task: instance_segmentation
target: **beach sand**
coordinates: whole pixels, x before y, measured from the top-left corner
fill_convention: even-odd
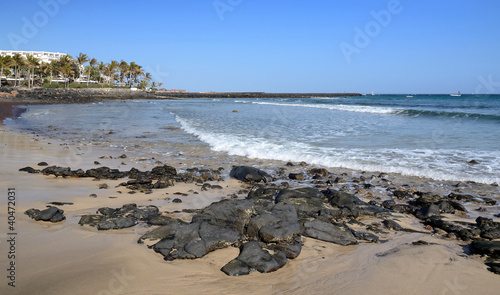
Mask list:
[[[229,277],[220,271],[221,267],[238,255],[238,249],[231,247],[213,252],[201,259],[165,262],[161,255],[148,248],[153,242],[137,243],[138,238],[150,229],[140,225],[129,229],[103,232],[90,227],[77,225],[81,215],[94,212],[104,206],[115,208],[131,202],[141,205],[158,205],[161,211],[173,211],[186,208],[201,208],[241,189],[239,181],[229,180],[219,183],[225,188],[221,191],[202,192],[196,184],[181,184],[149,194],[127,194],[114,186],[122,181],[94,181],[90,179],[65,179],[17,171],[22,167],[33,166],[42,161],[55,165],[86,169],[96,167],[93,162],[97,160],[106,166],[127,170],[132,167],[150,170],[150,166],[134,164],[128,159],[118,159],[118,152],[100,147],[94,147],[82,150],[62,142],[40,138],[35,135],[23,134],[8,131],[0,124],[0,186],[2,195],[0,205],[1,234],[0,251],[2,273],[0,283],[0,294],[497,294],[500,287],[500,277],[488,271],[482,257],[464,255],[464,243],[422,233],[392,232],[383,238],[389,240],[384,243],[341,246],[304,237],[302,253],[294,260],[289,260],[286,266],[273,273],[265,274],[254,272],[247,276]],[[16,196],[15,216],[16,248],[16,288],[8,286],[6,257],[9,251],[8,239],[7,188],[15,188]],[[43,209],[50,201],[71,202],[75,205],[57,206],[65,211],[66,220],[56,224],[34,221],[22,213],[31,208]],[[399,221],[404,227],[422,230],[422,226],[413,218],[401,214]],[[175,192],[187,193],[181,205],[170,202]],[[432,245],[414,246],[412,242],[424,239]],[[110,189],[98,189],[98,184],[106,182]],[[98,159],[102,156],[112,156],[114,159]],[[88,197],[95,193],[97,198]]]

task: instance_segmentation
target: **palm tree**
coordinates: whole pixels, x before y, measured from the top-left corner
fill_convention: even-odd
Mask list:
[[[27,54],[26,57],[26,64],[28,67],[28,88],[34,86],[34,82],[35,68],[39,66],[40,60],[32,55],[31,54]],[[32,74],[33,71],[33,75]]]
[[[58,64],[58,62],[54,60],[53,59],[50,63],[46,64],[46,72],[47,70],[50,74],[50,79],[49,84],[52,84],[53,76],[54,71],[57,70]]]
[[[4,73],[4,69],[5,67],[10,68],[11,63],[12,61],[11,57],[6,55],[7,56],[0,56],[0,64],[1,68],[0,73],[0,88],[1,86],[1,77],[2,77]]]
[[[98,65],[98,70],[100,74],[99,77],[99,83],[101,83],[101,80],[102,76],[106,69],[106,65],[105,63],[101,61]]]
[[[42,80],[43,83],[43,77],[47,77],[51,70],[51,63],[41,63],[40,67],[40,71]]]
[[[82,53],[79,53],[78,58],[77,56],[76,61],[79,66],[78,70],[79,74],[80,79],[81,78],[81,74],[83,69],[83,64],[88,61],[89,61],[89,59],[87,55]]]
[[[158,89],[160,89],[163,84],[162,82],[158,82],[157,85],[158,83]]]
[[[141,66],[138,66],[135,73],[134,78],[136,83],[140,83],[139,77],[143,76],[144,75],[144,71]]]
[[[64,55],[59,59],[58,64],[58,69],[65,79],[65,87],[69,89],[69,77],[70,75],[74,75],[73,65],[75,62],[72,57],[68,55]]]
[[[19,74],[19,70],[20,66],[24,65],[24,57],[18,53],[16,53],[12,58],[12,63],[15,67],[14,74],[15,74],[14,87],[17,86],[17,81]]]
[[[148,85],[148,81],[144,79],[145,80],[141,80],[139,84],[139,88],[141,89],[145,89]]]
[[[130,62],[129,69],[129,86],[132,87],[132,85],[134,78],[136,74],[140,69],[141,67],[134,62]]]
[[[120,82],[123,83],[123,81],[127,73],[130,69],[128,63],[123,60],[122,59],[119,65],[120,75]]]
[[[94,58],[93,58],[89,60],[89,70],[88,75],[87,88],[89,85],[91,73],[92,68],[97,64],[97,60]]]
[[[118,62],[116,60],[112,60],[111,63],[109,63],[107,67],[108,73],[110,77],[110,79],[112,75],[112,80],[110,81],[110,85],[112,81],[113,85],[114,84],[115,78],[116,69],[118,68]]]
[[[67,64],[63,65],[59,68],[60,73],[65,77],[65,87],[66,89],[69,88],[69,77],[72,73],[72,69],[71,65]]]

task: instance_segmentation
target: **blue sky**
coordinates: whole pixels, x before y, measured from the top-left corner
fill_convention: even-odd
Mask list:
[[[25,0],[21,1],[2,1],[0,49],[34,50],[63,52],[75,56],[81,52],[104,62],[115,60],[135,61],[151,72],[156,80],[163,82],[165,87],[193,91],[327,92],[398,93],[454,93],[459,90],[463,93],[500,93],[500,1],[430,0],[309,0],[196,0],[134,1]]]

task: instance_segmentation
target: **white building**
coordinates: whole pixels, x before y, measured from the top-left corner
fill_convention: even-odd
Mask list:
[[[68,55],[64,53],[45,52],[39,51],[16,51],[4,50],[0,50],[0,56],[13,56],[18,53],[25,58],[28,54],[32,55],[36,58],[38,58],[41,62],[45,63],[49,63],[53,60],[58,60],[63,56]]]

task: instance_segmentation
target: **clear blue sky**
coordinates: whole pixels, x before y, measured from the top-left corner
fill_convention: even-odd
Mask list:
[[[2,1],[0,23],[0,49],[34,50],[63,52],[75,56],[82,52],[101,61],[119,60],[134,61],[150,71],[157,80],[163,82],[165,87],[195,91],[331,92],[421,93],[488,92],[500,93],[500,0],[473,1],[467,0],[321,0],[195,0],[135,1],[23,0],[19,1]],[[44,9],[40,3],[52,3]]]

